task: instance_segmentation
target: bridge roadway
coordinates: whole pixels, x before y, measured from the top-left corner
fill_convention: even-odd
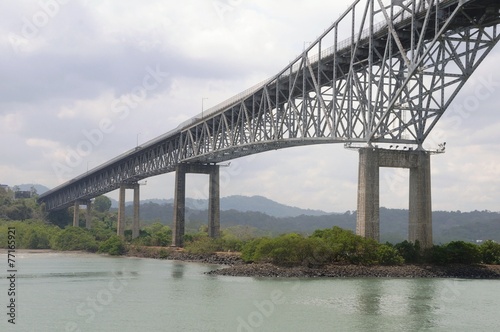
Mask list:
[[[392,0],[393,6],[385,6],[382,0],[358,0],[312,44],[283,70],[271,78],[181,124],[177,128],[43,194],[38,200],[50,211],[75,206],[74,226],[77,222],[79,204],[87,204],[89,212],[91,198],[120,188],[118,234],[123,235],[125,227],[124,206],[126,188],[134,189],[134,208],[133,237],[139,236],[139,180],[161,174],[176,171],[174,230],[173,245],[182,245],[184,226],[185,174],[193,172],[210,174],[209,234],[215,237],[219,235],[219,206],[218,163],[269,150],[312,144],[343,143],[348,147],[360,147],[357,234],[378,239],[378,167],[410,167],[410,208],[409,241],[419,240],[425,246],[432,245],[432,233],[429,153],[423,150],[422,144],[462,87],[499,40],[500,6],[498,0]],[[388,143],[414,146],[413,151],[395,152],[382,148]],[[91,224],[87,212],[87,228]],[[342,41],[341,35],[350,36]]]

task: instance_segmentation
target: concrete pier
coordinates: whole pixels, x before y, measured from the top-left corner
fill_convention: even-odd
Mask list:
[[[74,204],[73,226],[74,227],[79,227],[80,206],[81,205],[86,205],[85,222],[86,220],[86,228],[89,229],[91,228],[91,220],[92,222],[91,215],[91,202],[90,200],[86,200],[82,201],[83,200],[76,200]]]
[[[74,206],[73,224],[73,227],[79,227],[79,217],[80,201],[75,201]]]
[[[430,156],[429,154],[422,153],[418,155],[417,167],[410,168],[410,179],[409,220],[409,231],[408,240],[411,242],[419,241],[422,248],[427,248],[432,246],[432,210],[431,187],[431,179]]]
[[[90,200],[86,202],[86,218],[85,216],[86,224],[86,228],[90,230],[92,225],[92,217],[91,213],[92,205]]]
[[[208,233],[210,237],[215,238],[220,237],[220,197],[219,174],[219,165],[191,164],[178,164],[176,170],[174,205],[174,217],[172,246],[183,247],[183,237],[185,233],[185,200],[186,175],[187,173],[204,174],[209,174],[209,204],[208,211],[209,215],[208,220]]]
[[[379,210],[379,167],[406,168],[410,169],[409,219],[408,240],[412,242],[419,241],[422,248],[432,247],[432,219],[430,152],[420,150],[410,151],[392,150],[373,148],[361,148],[359,152],[359,171],[358,194],[358,202],[356,234],[379,241],[380,234],[379,227],[380,223]]]
[[[140,228],[140,192],[139,190],[140,186],[137,182],[132,184],[124,184],[120,185],[119,192],[118,222],[117,225],[117,235],[123,237],[125,232],[126,223],[125,210],[126,189],[134,189],[134,214],[132,228],[132,237],[133,239],[139,236]]]
[[[359,152],[360,157],[359,162],[358,194],[357,209],[357,217],[356,234],[360,235],[364,237],[379,240],[379,226],[380,222],[379,211],[379,153],[373,149],[360,149]]]

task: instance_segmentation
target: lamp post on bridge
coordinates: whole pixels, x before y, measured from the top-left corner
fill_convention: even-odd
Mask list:
[[[202,109],[201,116],[203,119],[204,105],[204,101],[210,99],[207,97],[202,97]]]
[[[136,149],[138,149],[139,137],[141,133],[140,131],[138,134],[137,132],[136,139]]]

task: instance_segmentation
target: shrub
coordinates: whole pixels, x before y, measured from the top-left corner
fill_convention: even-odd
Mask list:
[[[218,244],[216,239],[209,238],[208,236],[205,236],[188,243],[186,243],[185,247],[185,251],[192,254],[209,254],[214,253],[221,250],[219,244]]]
[[[241,257],[243,261],[248,263],[256,261],[255,260],[255,254],[260,241],[265,238],[258,238],[260,239],[256,239],[248,241],[247,243],[243,245],[241,252]]]
[[[99,252],[103,253],[107,253],[111,255],[123,255],[126,251],[126,247],[124,242],[122,238],[116,235],[113,235],[107,240],[101,243],[99,247]]]
[[[397,249],[394,248],[388,245],[380,245],[377,250],[378,263],[382,265],[400,265],[404,263],[404,259],[400,254]]]
[[[479,248],[481,253],[483,263],[488,264],[500,264],[500,244],[490,240],[489,241],[485,241]]]
[[[419,241],[412,243],[406,240],[402,242],[395,245],[394,247],[399,253],[403,258],[405,262],[409,264],[416,263],[420,262],[422,258],[420,246]]]
[[[423,258],[426,263],[441,265],[446,265],[449,261],[449,260],[447,256],[447,252],[444,246],[437,245],[433,245],[433,246],[424,250],[423,254]]]
[[[91,252],[97,252],[98,246],[96,240],[88,230],[77,227],[69,227],[61,231],[55,238],[53,242],[52,249],[67,251],[65,250],[85,250]]]
[[[461,241],[453,241],[445,245],[446,255],[448,258],[448,263],[467,264],[477,264],[481,263],[482,258],[481,253],[478,246],[474,244]]]

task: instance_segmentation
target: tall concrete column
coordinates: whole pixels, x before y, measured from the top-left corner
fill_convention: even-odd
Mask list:
[[[174,203],[174,216],[173,225],[172,244],[173,246],[182,247],[183,243],[183,238],[185,230],[185,196],[186,174],[186,165],[182,164],[178,164],[176,170],[175,184]]]
[[[211,238],[220,238],[220,196],[219,173],[219,166],[214,166],[210,171],[209,186],[209,203],[208,210],[209,216],[208,233]]]
[[[173,233],[172,246],[182,246],[185,229],[185,197],[186,173],[207,174],[210,176],[209,183],[209,201],[208,212],[209,216],[208,225],[208,233],[210,237],[215,238],[220,237],[220,196],[219,173],[219,166],[215,165],[193,164],[178,164],[176,170],[174,206],[174,216]]]
[[[370,148],[359,149],[359,168],[358,191],[357,214],[356,234],[379,241],[379,227],[380,223],[379,210],[379,157],[378,150]]]
[[[132,228],[132,239],[138,238],[140,231],[140,187],[139,183],[133,185],[134,193],[134,216]]]
[[[87,229],[91,229],[92,218],[91,213],[91,201],[89,200],[86,205],[87,205],[86,212],[86,227]]]
[[[79,227],[79,213],[80,203],[79,201],[75,201],[74,208],[73,225],[73,227]]]
[[[430,154],[424,151],[418,151],[417,166],[410,168],[410,184],[409,207],[409,231],[408,238],[410,242],[414,242],[418,240],[422,248],[427,248],[433,246],[432,231],[432,211],[431,188],[431,177]]]
[[[117,235],[123,237],[124,237],[125,225],[125,192],[126,186],[122,184],[119,189],[119,199],[118,212],[117,231]]]

